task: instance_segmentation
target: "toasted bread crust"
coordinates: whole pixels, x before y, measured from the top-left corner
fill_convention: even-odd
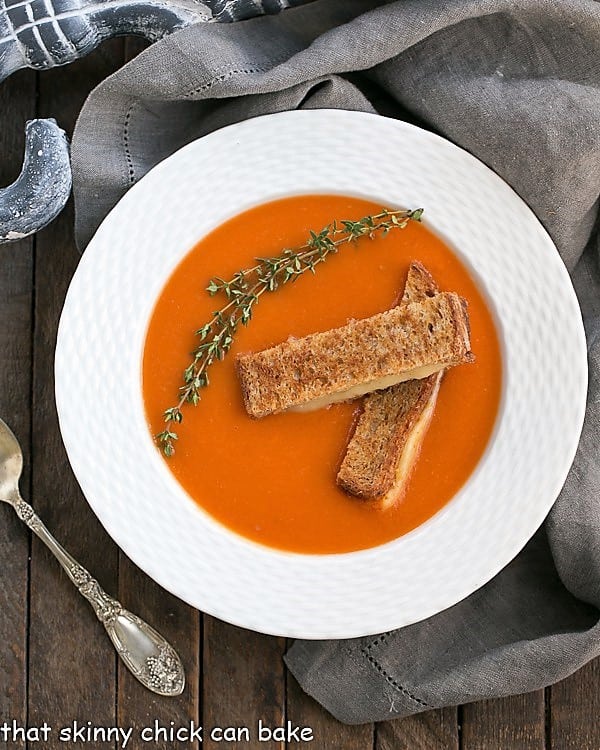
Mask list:
[[[368,499],[378,498],[390,492],[397,483],[397,466],[411,432],[437,389],[440,372],[420,380],[410,380],[379,392],[371,393],[364,399],[362,412],[358,420],[337,477],[337,482],[345,491],[359,498]]]
[[[420,302],[429,297],[432,297],[439,293],[439,288],[434,278],[424,265],[418,261],[412,261],[409,268],[403,294],[399,304],[406,305],[416,302]]]
[[[414,378],[417,368],[430,368],[424,375],[471,360],[466,303],[455,293],[442,293],[422,301],[400,306],[366,319],[352,321],[343,327],[288,341],[261,352],[238,355],[236,362],[246,408],[250,415],[257,418],[307,404],[318,399],[343,400],[345,393],[358,386],[364,389],[360,394],[376,389],[382,378],[397,378],[397,382]]]

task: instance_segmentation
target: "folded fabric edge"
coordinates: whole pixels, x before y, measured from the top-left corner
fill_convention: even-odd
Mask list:
[[[295,641],[284,657],[285,663],[303,690],[318,702],[339,721],[346,724],[363,724],[372,722],[375,715],[381,720],[399,718],[434,708],[417,696],[414,692],[396,681],[371,657],[361,639],[350,642],[342,651],[337,646],[332,649],[332,641]]]

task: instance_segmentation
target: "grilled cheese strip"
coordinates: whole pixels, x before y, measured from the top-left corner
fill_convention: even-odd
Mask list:
[[[420,381],[409,381],[366,396],[363,402],[363,408],[349,442],[337,476],[337,484],[350,494],[363,499],[377,500],[380,508],[384,509],[394,504],[403,494],[434,412],[439,387],[443,374],[443,370]],[[439,287],[429,272],[421,263],[414,261],[410,266],[400,306],[405,305],[432,297],[439,293]]]
[[[348,446],[337,477],[337,482],[346,492],[363,499],[378,499],[381,508],[389,507],[402,493],[419,451],[421,443],[432,417],[443,371],[421,380],[412,380],[386,390],[371,394],[364,401],[363,408]]]
[[[439,371],[440,367],[439,362],[431,365],[421,367],[417,367],[400,375],[388,376],[379,379],[375,381],[366,382],[335,394],[323,396],[312,400],[306,404],[290,407],[288,411],[311,411],[329,406],[330,404],[353,400],[361,397],[384,389],[388,389],[401,384],[408,380],[423,379]]]
[[[318,408],[400,382],[425,377],[440,370],[471,360],[468,318],[465,301],[454,293],[442,293],[433,297],[394,308],[366,319],[350,321],[346,326],[288,341],[260,352],[238,355],[237,366],[247,413],[256,418],[298,407]]]

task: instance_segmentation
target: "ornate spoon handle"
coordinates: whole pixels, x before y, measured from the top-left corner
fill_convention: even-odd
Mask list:
[[[17,514],[54,555],[79,591],[91,604],[98,618],[104,626],[120,657],[137,679],[150,690],[161,695],[170,696],[181,695],[185,685],[184,670],[179,656],[167,641],[151,627],[137,616],[124,609],[120,603],[106,594],[89,572],[76,561],[55,539],[29,504],[19,497],[14,500],[13,506]]]

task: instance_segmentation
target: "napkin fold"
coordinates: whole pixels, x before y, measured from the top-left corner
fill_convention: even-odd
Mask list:
[[[588,338],[590,381],[585,427],[575,461],[558,500],[545,523],[518,557],[484,587],[453,607],[425,621],[379,636],[345,641],[295,642],[285,660],[303,688],[343,722],[356,723],[393,718],[432,708],[537,689],[564,677],[600,653],[600,283],[598,239],[595,230],[600,182],[600,4],[589,0],[412,0],[384,3],[371,0],[317,0],[278,14],[232,24],[199,24],[161,40],[97,87],[84,106],[75,131],[72,148],[78,243],[82,249],[113,204],[150,168],[184,144],[226,124],[265,113],[297,108],[338,108],[375,111],[422,124],[470,151],[504,178],[532,208],[555,241],[579,296]]]

